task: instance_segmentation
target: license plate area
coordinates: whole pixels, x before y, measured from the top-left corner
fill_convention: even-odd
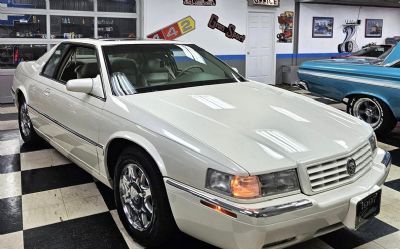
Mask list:
[[[356,208],[356,216],[355,227],[357,228],[359,227],[367,221],[380,213],[382,190],[373,193],[358,202]]]

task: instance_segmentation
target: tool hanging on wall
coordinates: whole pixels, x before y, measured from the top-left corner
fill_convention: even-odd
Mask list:
[[[353,38],[355,35],[357,31],[358,26],[360,26],[361,22],[361,20],[354,21],[352,20],[346,20],[346,24],[343,25],[343,33],[345,33],[346,37],[345,36],[344,42],[338,45],[338,51],[339,53],[356,51],[358,47],[355,40]]]

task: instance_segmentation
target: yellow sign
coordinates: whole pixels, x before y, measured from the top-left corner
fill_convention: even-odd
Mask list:
[[[190,16],[189,16],[185,18],[179,21],[178,20],[178,25],[183,35],[184,34],[185,34],[194,30],[195,30],[195,20]]]

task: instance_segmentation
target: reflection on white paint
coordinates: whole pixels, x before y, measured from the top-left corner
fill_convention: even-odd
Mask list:
[[[128,113],[130,112],[127,106],[117,98],[113,98],[113,99],[115,103],[116,104],[120,107],[125,111]]]
[[[282,148],[289,153],[304,152],[308,151],[309,149],[307,148],[302,144],[298,142],[294,139],[286,135],[279,131],[275,130],[257,130],[256,133],[261,136],[276,144],[277,145]]]
[[[337,118],[338,119],[345,121],[352,124],[357,124],[350,119],[351,118],[346,118],[337,114],[330,112],[328,112],[329,114]]]
[[[285,157],[280,154],[274,151],[268,147],[262,144],[258,143],[257,143],[268,155],[274,158],[279,160],[284,159],[284,158]]]
[[[235,107],[213,96],[207,95],[191,95],[191,97],[204,104],[213,109],[235,109]]]
[[[338,144],[344,148],[344,149],[348,149],[349,147],[345,141],[341,140],[334,140],[334,142]]]
[[[200,149],[196,147],[188,142],[173,134],[165,130],[163,130],[163,132],[165,135],[165,136],[174,141],[188,148],[192,149],[192,150],[197,152],[200,153]]]
[[[296,121],[301,122],[310,123],[310,121],[286,109],[280,107],[272,106],[271,107],[272,109],[278,112],[291,118]]]

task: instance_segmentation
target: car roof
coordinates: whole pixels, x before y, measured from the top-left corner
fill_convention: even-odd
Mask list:
[[[117,39],[100,39],[85,38],[81,39],[71,39],[63,42],[74,43],[78,43],[82,44],[82,43],[94,45],[105,46],[119,45],[140,44],[189,44],[185,42],[173,41],[162,40],[152,39],[144,39],[140,40],[134,39],[125,38]]]

